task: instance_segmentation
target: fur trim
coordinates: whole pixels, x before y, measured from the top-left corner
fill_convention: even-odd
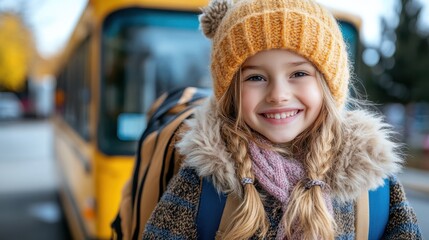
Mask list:
[[[383,185],[383,179],[399,172],[402,164],[402,156],[398,152],[399,146],[392,141],[392,131],[388,124],[382,123],[382,118],[363,110],[349,111],[345,118],[346,125],[343,138],[344,142],[343,150],[336,158],[332,168],[328,173],[328,183],[331,188],[332,196],[343,202],[356,199],[364,189],[373,189]],[[234,192],[240,195],[241,191],[240,181],[236,177],[234,163],[226,149],[220,134],[221,124],[219,120],[215,101],[210,99],[194,113],[196,117],[187,121],[190,130],[185,133],[177,146],[181,154],[185,156],[184,166],[195,168],[200,177],[210,176],[218,191],[229,193]]]
[[[368,190],[377,188],[383,184],[383,179],[396,174],[401,170],[403,159],[399,150],[400,148],[399,144],[393,141],[393,137],[394,133],[389,125],[383,122],[381,117],[363,110],[348,111],[345,121],[347,125],[344,132],[343,138],[344,142],[342,151],[337,158],[329,174],[329,185],[331,186],[332,194],[342,201],[355,200],[364,189]]]
[[[182,139],[176,146],[181,154],[185,156],[185,160],[184,165],[190,167],[195,168],[200,177],[211,176],[212,181],[219,192],[224,192],[226,193],[235,192],[240,195],[241,190],[241,186],[236,176],[234,163],[226,149],[225,144],[220,135],[221,123],[217,119],[216,102],[212,99],[210,99],[194,112],[195,118],[185,121],[190,128],[182,137]]]
[[[200,27],[207,38],[212,39],[214,36],[221,22],[231,5],[230,1],[226,0],[212,0],[207,7],[206,7],[202,9],[202,13],[199,17],[200,25]]]

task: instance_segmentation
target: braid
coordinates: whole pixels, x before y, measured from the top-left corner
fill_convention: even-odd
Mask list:
[[[235,163],[236,169],[236,176],[240,181],[243,177],[254,179],[254,175],[252,169],[252,162],[248,154],[248,139],[253,139],[249,129],[240,119],[240,99],[239,95],[240,81],[234,81],[236,83],[231,85],[226,94],[221,98],[219,107],[220,117],[224,123],[221,132],[222,138],[225,140],[227,149]],[[257,190],[253,184],[245,184],[239,194],[242,201],[238,208],[233,214],[233,218],[230,222],[225,231],[221,236],[222,239],[247,239],[257,233],[262,237],[268,232],[268,223],[264,207],[260,196]]]
[[[259,234],[261,237],[265,235],[268,230],[268,224],[265,211],[260,197],[258,192],[253,184],[247,184],[243,186],[243,200],[234,214],[234,216],[230,223],[227,227],[225,233],[222,237],[224,239],[247,239],[254,235],[259,229]],[[237,171],[237,176],[241,179],[246,177],[254,179],[254,175],[251,169],[251,160],[247,152],[247,144],[237,136],[232,135],[231,143],[229,146],[230,150],[236,149],[232,157],[236,160]]]
[[[327,88],[326,83],[322,82],[322,89],[327,99],[325,100],[318,118],[313,125],[313,127],[307,130],[294,141],[294,146],[295,154],[301,157],[307,171],[307,177],[310,179],[315,179],[327,182],[327,174],[333,163],[332,160],[340,149],[342,126],[341,118],[338,111],[326,92]],[[326,189],[317,186],[306,190],[305,185],[308,180],[302,180],[297,185],[292,192],[288,206],[285,212],[286,216],[283,223],[285,228],[287,237],[290,239],[294,231],[302,231],[302,239],[334,239],[336,224],[334,218],[329,212],[328,208],[325,201],[324,194],[328,194]],[[293,224],[298,224],[298,229],[292,229],[297,226]]]

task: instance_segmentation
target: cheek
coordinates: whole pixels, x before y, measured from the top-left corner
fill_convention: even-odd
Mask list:
[[[245,86],[242,90],[241,97],[241,106],[242,110],[244,113],[252,110],[256,105],[258,97],[258,93],[256,91],[252,91],[252,88],[245,88]]]
[[[317,88],[315,87],[311,93],[310,97],[311,96],[312,96],[309,101],[310,106],[311,104],[312,112],[313,112],[312,115],[313,121],[317,118],[320,113],[323,103],[323,95],[321,89],[317,87]]]
[[[321,87],[316,83],[315,83],[306,87],[306,92],[305,96],[310,106],[319,111],[322,105],[323,97],[323,95]]]
[[[321,92],[322,91],[319,91],[315,90],[314,93],[313,97],[314,95],[313,103],[314,107],[319,111],[322,105],[323,100],[323,96]]]
[[[305,105],[308,111],[306,113],[307,120],[311,121],[306,123],[310,124],[308,126],[313,123],[320,113],[322,107],[323,99],[323,95],[322,90],[317,83],[313,83],[302,87],[300,90],[300,98],[301,102]]]

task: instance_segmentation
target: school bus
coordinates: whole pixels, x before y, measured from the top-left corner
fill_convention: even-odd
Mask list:
[[[64,50],[56,61],[58,65],[55,70],[57,79],[56,90],[56,114],[54,118],[55,134],[55,152],[61,183],[60,194],[62,203],[71,231],[76,239],[108,239],[111,233],[110,224],[116,214],[123,184],[131,174],[137,141],[145,126],[145,112],[156,97],[166,90],[186,85],[210,87],[208,61],[210,53],[210,42],[204,39],[198,29],[197,11],[208,2],[201,0],[90,0],[82,14]]]
[[[65,47],[55,59],[52,70],[57,80],[55,92],[55,115],[53,119],[55,135],[55,153],[60,184],[59,192],[62,206],[74,239],[108,239],[111,233],[110,226],[118,210],[122,187],[131,174],[138,140],[145,127],[147,110],[156,97],[168,90],[184,86],[211,87],[209,71],[210,43],[199,30],[198,16],[200,8],[207,5],[208,0],[89,0],[89,1]],[[340,20],[354,58],[358,43],[359,23],[344,15]]]

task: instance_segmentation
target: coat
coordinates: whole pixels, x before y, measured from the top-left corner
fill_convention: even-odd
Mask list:
[[[400,171],[403,161],[397,150],[398,146],[392,141],[389,128],[380,118],[364,110],[347,111],[346,118],[347,126],[344,132],[342,150],[334,160],[333,168],[328,172],[327,182],[330,186],[335,220],[337,225],[336,234],[336,239],[355,239],[355,201],[364,190],[375,189],[383,184],[385,178],[390,178],[390,203],[389,220],[383,236],[384,239],[422,239],[414,211],[407,201],[403,187],[395,176]],[[209,100],[195,112],[195,118],[188,120],[187,124],[189,128],[176,146],[184,158],[183,164],[178,174],[170,181],[169,185],[147,223],[143,235],[143,239],[197,239],[196,218],[201,191],[200,182],[201,177],[210,177],[215,187],[219,192],[240,194],[241,190],[241,185],[235,174],[234,163],[226,149],[225,144],[220,135],[221,123],[218,119],[215,100]],[[274,197],[269,196],[264,198],[264,207],[269,219],[269,230],[266,239],[274,239],[282,216],[281,205]]]

